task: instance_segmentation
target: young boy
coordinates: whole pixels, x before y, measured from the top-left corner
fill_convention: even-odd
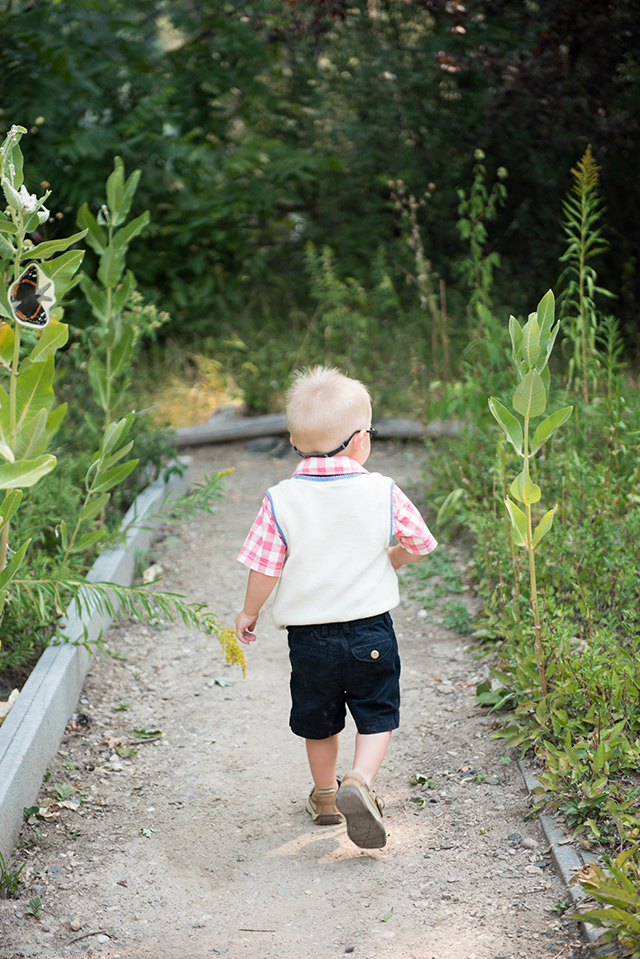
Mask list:
[[[419,560],[438,545],[415,507],[388,477],[365,470],[372,435],[370,398],[365,386],[333,369],[319,367],[296,375],[287,395],[287,420],[293,447],[302,459],[293,476],[267,491],[261,510],[237,558],[250,569],[244,608],[235,621],[238,638],[245,644],[255,641],[254,630],[261,608],[277,584],[273,613],[276,627],[288,630],[291,667],[291,730],[304,739],[314,784],[306,808],[318,825],[336,824],[345,818],[349,838],[361,848],[381,848],[386,842],[381,800],[370,791],[394,730],[399,724],[399,656],[389,610],[399,603],[396,568]],[[354,766],[339,782],[336,774],[340,732],[343,728],[347,706],[357,726]]]

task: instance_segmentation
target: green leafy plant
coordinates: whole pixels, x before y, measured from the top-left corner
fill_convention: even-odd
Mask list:
[[[145,740],[158,739],[163,735],[163,731],[159,729],[155,729],[148,727],[142,727],[138,728],[129,729],[129,733],[139,739]]]
[[[494,397],[489,399],[489,408],[522,462],[522,468],[511,484],[509,490],[513,499],[506,497],[505,504],[510,518],[513,542],[517,547],[524,548],[528,554],[538,673],[542,694],[547,695],[547,685],[540,614],[536,580],[535,551],[542,539],[551,527],[557,506],[546,512],[534,529],[532,506],[540,501],[541,489],[531,478],[530,460],[570,416],[573,408],[567,406],[542,420],[531,437],[531,421],[543,415],[546,409],[550,378],[548,363],[560,325],[554,325],[555,307],[553,294],[550,290],[539,303],[537,312],[530,314],[527,322],[522,328],[514,316],[510,318],[509,330],[512,344],[512,356],[519,381],[511,399],[514,411],[522,417],[522,422]],[[513,500],[523,504],[524,512]]]
[[[576,167],[571,170],[575,183],[562,204],[565,217],[562,224],[566,237],[566,251],[559,260],[567,264],[558,282],[562,290],[559,300],[563,322],[568,328],[567,337],[574,350],[569,364],[568,377],[579,385],[585,403],[589,403],[589,382],[594,383],[596,376],[595,369],[591,369],[596,357],[596,337],[598,329],[598,314],[594,298],[596,294],[610,298],[614,294],[597,284],[597,273],[590,262],[608,248],[598,224],[602,214],[597,188],[600,168],[596,163],[589,145]]]
[[[623,731],[625,724],[623,720],[614,727],[600,730],[591,740],[583,739],[574,743],[569,729],[560,748],[548,741],[543,742],[546,753],[546,770],[538,776],[541,785],[533,790],[535,794],[543,797],[536,808],[544,808],[551,803],[562,811],[574,826],[611,811],[610,802],[609,778],[612,773],[626,767],[633,767],[640,757],[640,749],[629,741]],[[620,808],[628,808],[633,800],[633,791],[629,801],[624,804],[618,788],[618,804]],[[596,827],[595,831],[599,839],[600,834]]]
[[[505,205],[507,191],[504,182],[509,174],[504,167],[499,167],[497,173],[498,179],[489,193],[486,184],[487,172],[483,162],[486,154],[477,148],[474,154],[474,178],[468,197],[464,189],[458,188],[457,192],[459,201],[457,226],[461,239],[469,244],[469,255],[461,262],[460,269],[471,291],[469,308],[479,321],[478,336],[481,331],[491,334],[495,340],[496,322],[491,311],[491,292],[493,285],[493,270],[500,266],[500,255],[495,251],[484,255],[488,237],[486,222],[495,219],[499,205]]]
[[[47,241],[34,247],[28,236],[50,217],[45,205],[49,192],[38,198],[28,193],[24,185],[23,164],[20,140],[27,129],[14,125],[5,138],[0,154],[0,178],[8,212],[0,213],[0,316],[12,321],[0,324],[0,363],[9,387],[0,386],[0,454],[5,464],[0,466],[0,488],[6,492],[0,511],[0,614],[9,597],[9,587],[24,559],[29,539],[13,549],[9,560],[10,521],[21,503],[24,489],[32,486],[56,466],[56,457],[45,451],[67,410],[62,405],[53,410],[54,352],[67,342],[68,327],[60,322],[62,309],[55,306],[74,283],[74,275],[82,262],[83,252],[67,249],[84,237],[84,231],[66,239]]]
[[[75,794],[77,794],[77,791],[75,787],[69,784],[58,783],[54,783],[54,796],[56,800],[65,801]]]
[[[311,296],[317,301],[318,307],[312,322],[314,326],[322,324],[324,343],[324,362],[328,365],[336,363],[348,369],[353,369],[353,355],[364,342],[366,334],[373,321],[367,313],[367,295],[361,284],[353,277],[346,277],[343,281],[337,274],[335,254],[327,244],[319,252],[310,240],[306,245],[306,262],[309,275]]]
[[[464,634],[471,632],[471,617],[468,611],[464,605],[458,601],[451,599],[446,599],[442,606],[443,618],[443,623],[446,628]]]
[[[637,847],[630,847],[618,855],[614,861],[606,869],[594,863],[586,865],[577,875],[575,881],[598,903],[604,905],[603,909],[589,909],[572,914],[571,918],[576,918],[607,930],[598,940],[599,946],[616,941],[623,948],[624,954],[634,959],[640,959],[640,869],[637,858]],[[614,959],[610,956],[606,959]]]
[[[409,781],[411,785],[421,785],[429,789],[435,789],[438,783],[432,779],[434,778],[424,774],[416,774],[411,776]]]
[[[29,902],[26,908],[26,913],[32,916],[37,919],[41,918],[42,912],[42,905],[40,897],[36,896],[30,898]]]
[[[103,436],[85,480],[87,494],[71,539],[74,543],[81,524],[99,518],[99,528],[86,534],[72,547],[64,542],[66,530],[62,529],[63,568],[71,548],[81,551],[99,543],[110,495],[107,491],[124,482],[137,466],[139,459],[132,459],[115,467],[115,463],[132,449],[132,439],[124,448],[116,449],[133,425],[135,414],[130,412],[119,421],[118,429],[110,431],[113,421],[129,401],[128,395],[133,357],[143,338],[169,319],[168,313],[160,313],[151,305],[144,307],[133,272],[125,269],[129,244],[148,224],[150,216],[148,211],[126,223],[140,181],[140,170],[136,170],[126,180],[122,158],[116,156],[113,170],[106,183],[106,200],[95,218],[86,202],[79,210],[76,222],[86,230],[86,241],[98,257],[97,279],[92,279],[85,271],[80,278],[80,285],[95,321],[89,328],[75,331],[80,340],[95,404],[102,414],[99,424],[90,411],[85,409],[84,416],[93,434]],[[95,493],[104,494],[95,500]]]
[[[129,476],[138,464],[138,459],[129,460],[124,463],[118,463],[132,448],[133,442],[124,443],[135,418],[135,413],[130,413],[119,421],[109,423],[106,427],[98,449],[94,456],[85,476],[85,486],[86,494],[77,518],[76,524],[70,535],[64,522],[60,523],[58,527],[62,552],[59,569],[59,575],[65,575],[69,558],[73,552],[83,553],[95,547],[108,536],[108,532],[103,526],[80,535],[82,524],[93,522],[99,514],[103,514],[111,495],[109,491]]]
[[[136,280],[130,269],[125,272],[127,250],[130,243],[149,223],[150,216],[148,211],[126,223],[142,172],[136,169],[126,180],[122,158],[116,156],[113,171],[106,182],[106,199],[96,219],[85,202],[78,212],[77,223],[86,232],[86,240],[99,258],[96,282],[83,272],[80,285],[96,321],[88,337],[91,354],[87,363],[89,379],[96,403],[103,412],[103,428],[108,427],[114,415],[126,400],[131,361],[137,336],[140,332],[133,321],[134,313],[125,309],[132,300],[136,291]]]
[[[25,866],[25,862],[18,869],[12,868],[7,866],[2,853],[0,853],[0,893],[6,898],[12,898],[16,893],[20,879],[20,875]]]
[[[620,322],[615,316],[608,314],[600,317],[596,338],[599,357],[602,363],[611,418],[614,423],[618,424],[621,418],[622,394],[625,364],[625,344],[621,333]]]

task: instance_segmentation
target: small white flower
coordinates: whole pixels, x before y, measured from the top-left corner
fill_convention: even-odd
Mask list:
[[[98,212],[96,219],[99,225],[103,226],[105,225],[109,225],[110,221],[110,213],[108,208],[106,204],[103,204]]]
[[[35,213],[38,207],[38,201],[36,196],[28,193],[24,185],[20,186],[19,194],[24,211],[28,213]]]
[[[7,202],[14,210],[19,211],[23,209],[23,201],[21,196],[13,187],[10,182],[6,177],[2,177],[2,188]]]

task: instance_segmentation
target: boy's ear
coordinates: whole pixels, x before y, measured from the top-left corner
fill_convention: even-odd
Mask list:
[[[293,436],[292,438],[291,434],[289,438],[290,445],[294,446]]]
[[[354,452],[359,452],[363,448],[364,442],[364,431],[358,431],[352,439],[353,448]]]

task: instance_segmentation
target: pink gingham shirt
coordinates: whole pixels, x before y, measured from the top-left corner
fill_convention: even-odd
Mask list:
[[[276,527],[269,498],[265,496],[260,510],[237,558],[243,564],[253,570],[269,576],[278,577],[281,573],[286,556],[287,549]],[[418,510],[403,492],[394,483],[392,495],[393,534],[399,544],[409,552],[419,555],[426,555],[436,548],[437,542],[429,530]],[[348,456],[337,456],[332,458],[310,457],[303,460],[295,470],[294,475],[336,476],[368,473],[366,469]]]

